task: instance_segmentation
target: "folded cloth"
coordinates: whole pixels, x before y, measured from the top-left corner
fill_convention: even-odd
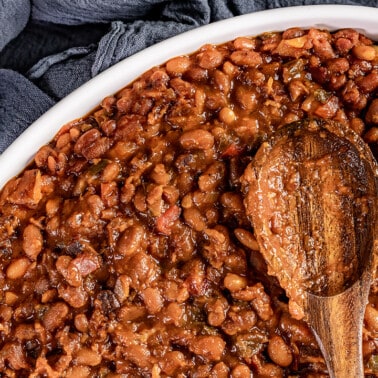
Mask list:
[[[1,27],[0,42],[0,52],[7,43],[13,39],[23,30],[27,23],[29,18],[30,12],[30,4],[29,0],[0,0],[0,23]]]
[[[378,0],[340,1],[318,0],[254,0],[194,0],[190,1],[172,0],[74,0],[0,0],[0,65],[0,153],[24,130],[36,119],[56,102],[85,82],[107,68],[121,60],[155,43],[193,28],[230,17],[271,8],[327,3],[361,5],[378,7]]]

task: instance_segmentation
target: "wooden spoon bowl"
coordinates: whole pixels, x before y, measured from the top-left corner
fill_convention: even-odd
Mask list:
[[[377,165],[369,148],[358,135],[348,128],[336,122],[313,119],[309,119],[287,125],[277,131],[271,140],[263,143],[243,175],[242,181],[246,193],[245,206],[253,226],[260,249],[268,265],[268,273],[277,277],[289,298],[289,308],[292,315],[299,319],[304,318],[312,328],[322,350],[331,377],[363,377],[362,349],[361,344],[363,317],[371,282],[377,236]]]

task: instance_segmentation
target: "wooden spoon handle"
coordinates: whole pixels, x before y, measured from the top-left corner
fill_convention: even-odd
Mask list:
[[[364,312],[367,303],[371,280],[371,276],[370,272],[365,272],[360,279],[355,284],[345,291],[340,294],[330,297],[323,297],[307,294],[308,313],[309,315],[308,322],[316,337],[326,362],[330,377],[333,378],[360,378],[364,377],[363,359],[362,352],[362,331]]]

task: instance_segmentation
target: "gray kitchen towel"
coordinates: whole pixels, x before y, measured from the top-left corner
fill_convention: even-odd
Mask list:
[[[378,0],[343,1],[311,0],[196,0],[188,1],[176,0],[0,0],[0,153],[26,128],[57,101],[97,74],[121,60],[155,43],[193,28],[230,17],[266,9],[301,5],[324,4],[346,4],[378,7]]]

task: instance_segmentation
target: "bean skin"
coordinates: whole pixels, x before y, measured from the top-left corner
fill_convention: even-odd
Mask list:
[[[359,45],[358,45],[353,48],[352,52],[358,59],[370,61],[375,59],[376,57],[376,51],[373,46]]]
[[[43,243],[43,237],[40,228],[32,224],[25,227],[23,234],[23,248],[26,254],[30,259],[35,260],[40,252],[42,251]]]
[[[186,131],[180,138],[180,143],[184,149],[198,149],[203,150],[208,149],[213,147],[214,143],[214,138],[212,134],[208,131],[201,129],[195,129],[197,130]]]
[[[193,353],[198,354],[211,361],[215,361],[220,360],[224,350],[225,346],[225,342],[221,337],[217,336],[199,336],[190,344],[190,349]]]
[[[172,59],[167,62],[166,66],[167,72],[171,74],[176,75],[182,74],[187,71],[190,66],[191,63],[189,57],[183,56],[179,57],[177,57]]]
[[[7,278],[14,280],[22,278],[24,276],[28,269],[31,264],[28,258],[19,258],[14,260],[13,260],[7,268],[6,273]]]
[[[289,366],[292,363],[293,359],[292,353],[289,347],[279,335],[275,335],[269,339],[268,352],[269,356],[272,360],[274,362],[280,366],[285,367]]]

